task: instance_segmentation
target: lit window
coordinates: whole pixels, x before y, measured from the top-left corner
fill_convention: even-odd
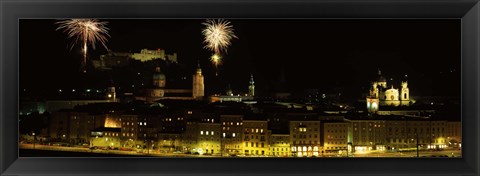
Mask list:
[[[239,122],[237,122],[237,127],[239,124]]]
[[[236,134],[234,133],[232,133],[232,137],[236,137]]]
[[[209,131],[206,131],[206,135],[209,135]]]
[[[214,135],[214,131],[211,131],[211,135]]]
[[[147,122],[144,122],[145,127],[147,124]]]
[[[258,133],[259,130],[257,129],[256,128],[255,133]]]
[[[225,139],[226,135],[224,132],[222,135]]]
[[[260,129],[260,132],[263,133],[263,129]]]
[[[203,131],[200,131],[200,134],[203,135]]]

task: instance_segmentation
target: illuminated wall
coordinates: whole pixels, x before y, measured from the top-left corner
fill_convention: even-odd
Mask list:
[[[143,62],[149,61],[155,59],[160,59],[165,60],[165,50],[157,49],[159,50],[154,50],[142,49],[140,53],[133,53],[131,56],[133,59],[142,61]]]
[[[120,128],[122,127],[121,124],[120,120],[117,118],[110,116],[107,115],[105,119],[105,122],[104,127],[109,128]]]
[[[243,136],[242,140],[243,146],[242,145],[244,155],[263,156],[264,156],[268,154],[269,146],[269,142],[267,130],[267,121],[255,120],[244,120],[243,123]]]
[[[269,155],[272,156],[287,157],[292,155],[290,151],[290,135],[288,134],[271,134],[271,135],[269,138],[270,141],[268,142],[270,143],[269,148]]]
[[[326,123],[322,123],[323,129],[323,148],[326,153],[332,152],[345,151],[347,150],[347,146],[350,141],[351,143],[351,139],[349,139],[349,133],[350,123],[346,122],[324,122]]]
[[[241,155],[239,154],[243,153],[242,148],[243,126],[243,115],[221,115],[220,117],[220,121],[222,129],[222,150],[224,150],[223,154],[237,155]]]
[[[320,143],[320,137],[321,133],[320,126],[320,121],[290,121],[290,140],[291,150],[292,154],[298,157],[309,156],[307,157],[315,156],[319,156],[319,153],[322,149]]]

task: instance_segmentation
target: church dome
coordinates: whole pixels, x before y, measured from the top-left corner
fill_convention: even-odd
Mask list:
[[[386,82],[386,78],[382,76],[379,76],[378,81],[379,82]]]
[[[165,76],[163,73],[154,73],[153,75],[153,79],[156,79],[165,80],[166,77]]]
[[[164,80],[167,78],[165,76],[162,72],[161,74],[160,67],[157,66],[155,69],[155,73],[153,75],[153,79],[157,79]]]

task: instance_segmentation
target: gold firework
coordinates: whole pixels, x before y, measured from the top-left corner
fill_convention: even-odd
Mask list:
[[[215,54],[211,56],[211,60],[212,62],[215,66],[216,68],[220,63],[221,65],[221,56],[220,56],[216,54]]]
[[[207,48],[214,52],[215,52],[215,54],[220,56],[222,51],[226,52],[227,47],[231,45],[231,41],[233,38],[237,38],[237,37],[233,32],[233,26],[229,24],[231,23],[229,21],[221,19],[219,20],[210,20],[210,19],[205,22],[201,24],[205,25],[205,29],[203,29],[202,33],[204,37],[205,48]]]
[[[95,19],[68,19],[70,20],[65,20],[55,23],[60,25],[56,30],[64,30],[62,31],[68,34],[68,38],[74,38],[74,40],[71,49],[73,48],[73,45],[83,42],[83,49],[82,47],[83,55],[83,60],[82,65],[85,67],[88,48],[88,45],[91,45],[94,50],[97,42],[102,44],[106,49],[107,35],[109,38],[108,29],[105,25],[109,22],[101,22]]]

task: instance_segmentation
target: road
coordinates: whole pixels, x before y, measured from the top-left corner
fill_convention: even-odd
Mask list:
[[[72,147],[58,146],[42,145],[36,144],[34,149],[33,144],[21,144],[18,146],[22,149],[50,150],[53,151],[79,152],[107,154],[131,155],[136,156],[144,156],[167,157],[217,157],[219,156],[203,155],[197,155],[178,153],[180,154],[170,153],[160,153],[157,151],[151,150],[148,152],[139,153],[135,151],[108,150],[95,149],[91,149],[83,147]],[[360,153],[355,153],[348,157],[395,157],[393,158],[402,157],[416,157],[417,155],[416,151],[410,151],[406,152],[382,152]],[[419,151],[419,157],[438,157],[442,156],[455,157],[461,157],[461,150],[444,150],[440,151]],[[342,156],[330,155],[324,155],[324,157],[340,157]]]

